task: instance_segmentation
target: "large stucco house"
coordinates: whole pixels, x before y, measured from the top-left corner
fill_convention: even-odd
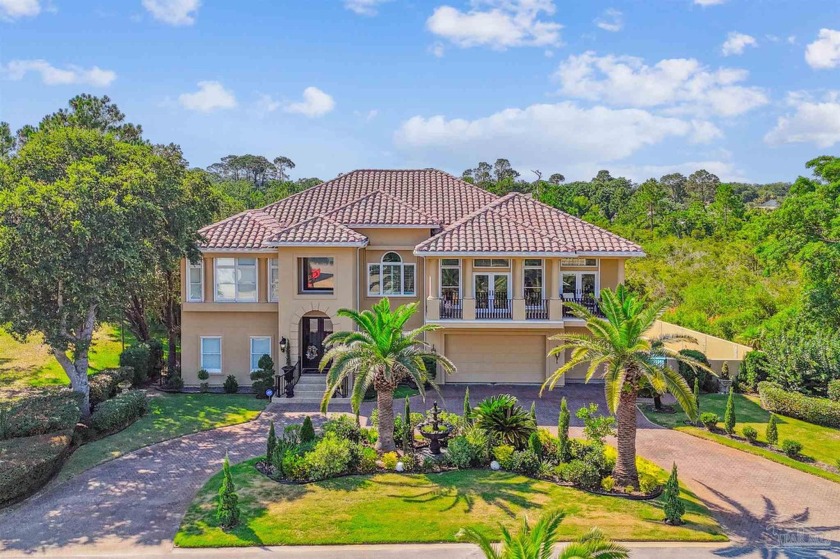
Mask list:
[[[548,338],[559,331],[582,331],[583,323],[564,310],[564,301],[591,302],[603,288],[614,288],[624,280],[624,261],[644,255],[639,245],[515,192],[501,198],[442,171],[426,170],[356,170],[260,209],[246,211],[202,229],[202,262],[183,262],[181,366],[186,386],[198,385],[197,370],[206,369],[217,386],[229,374],[235,374],[241,386],[251,385],[249,374],[263,354],[270,354],[279,366],[286,363],[281,346],[304,375],[316,374],[324,337],[334,330],[352,328],[351,323],[335,314],[340,307],[367,308],[386,295],[395,304],[418,302],[420,307],[411,327],[427,322],[442,326],[426,338],[457,365],[458,374],[437,378],[438,383],[541,383],[562,361],[545,357],[554,342]],[[583,381],[583,370],[567,375],[566,382]]]

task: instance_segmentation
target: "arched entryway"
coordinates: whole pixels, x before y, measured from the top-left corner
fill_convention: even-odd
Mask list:
[[[300,319],[300,353],[301,373],[306,374],[316,374],[320,372],[318,366],[324,354],[323,342],[325,338],[333,332],[333,325],[329,316],[320,311],[309,311]]]

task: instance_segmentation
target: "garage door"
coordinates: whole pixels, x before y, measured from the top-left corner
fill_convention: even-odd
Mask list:
[[[445,354],[457,366],[457,374],[448,377],[447,383],[542,383],[545,377],[545,335],[535,335],[485,334],[480,335],[448,334],[445,339]]]

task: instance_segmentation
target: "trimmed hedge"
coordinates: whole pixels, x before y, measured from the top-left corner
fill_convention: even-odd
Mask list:
[[[134,372],[131,367],[122,367],[115,369],[105,369],[89,377],[90,395],[90,401],[93,406],[112,398],[117,394],[118,386],[121,382],[129,382],[133,381]]]
[[[840,428],[840,402],[835,402],[828,399],[805,396],[799,393],[786,391],[778,385],[767,381],[758,384],[758,390],[762,405],[766,410],[820,425],[829,427]]]
[[[0,441],[0,507],[10,504],[33,493],[45,485],[48,480],[60,469],[68,455],[72,439],[72,430],[56,433],[17,438],[6,441]]]
[[[132,367],[134,372],[133,381],[134,386],[139,386],[145,383],[152,372],[151,353],[148,345],[142,343],[127,348],[120,354],[119,363],[121,367]]]
[[[840,402],[840,379],[836,379],[828,382],[828,395],[829,399],[835,402]]]
[[[133,390],[121,394],[110,400],[103,402],[97,406],[90,418],[90,428],[99,436],[117,432],[127,427],[148,411],[148,402],[145,392]]]
[[[80,417],[80,408],[82,396],[66,388],[43,388],[31,390],[28,394],[6,406],[0,426],[0,440],[34,436],[61,431],[73,430]]]

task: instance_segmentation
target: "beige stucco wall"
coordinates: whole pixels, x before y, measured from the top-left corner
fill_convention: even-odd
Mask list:
[[[733,377],[738,374],[745,356],[752,348],[747,346],[716,337],[663,321],[657,321],[653,328],[648,332],[648,336],[677,335],[684,335],[692,337],[697,340],[696,344],[688,342],[682,342],[670,344],[674,349],[695,349],[704,353],[709,361],[712,369],[719,373],[724,363],[728,363],[730,373]]]

